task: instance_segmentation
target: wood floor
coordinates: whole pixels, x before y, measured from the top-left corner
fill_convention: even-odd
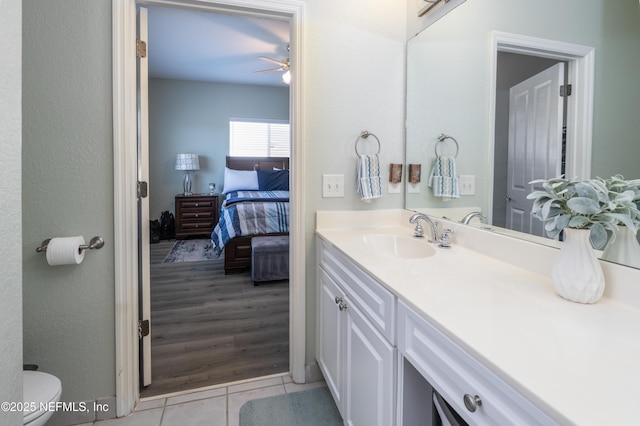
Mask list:
[[[174,241],[164,241],[151,245],[151,264],[152,384],[141,391],[141,398],[289,371],[289,281],[277,281],[254,286],[249,272],[224,276],[223,258],[210,261],[179,263],[162,263]]]

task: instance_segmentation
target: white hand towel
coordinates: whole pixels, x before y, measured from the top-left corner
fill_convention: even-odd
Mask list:
[[[433,190],[434,196],[441,197],[444,202],[452,199],[459,198],[459,189],[458,178],[456,172],[455,157],[448,157],[436,156],[430,176],[429,181],[429,185]]]
[[[379,159],[377,154],[371,155],[359,155],[357,163],[357,187],[359,195],[362,201],[370,203],[372,199],[382,197],[383,193],[382,182],[382,178],[380,174]]]

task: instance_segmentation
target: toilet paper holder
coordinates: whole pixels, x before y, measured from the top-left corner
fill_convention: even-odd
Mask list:
[[[80,245],[78,250],[82,251],[88,249],[99,249],[103,247],[105,243],[103,238],[99,236],[94,236],[90,241],[89,245]],[[36,252],[40,253],[42,252],[46,252],[49,243],[51,239],[45,239],[42,243],[40,247],[36,248]]]

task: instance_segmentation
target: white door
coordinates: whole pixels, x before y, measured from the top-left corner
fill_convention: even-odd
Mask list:
[[[317,360],[329,388],[340,412],[343,413],[343,359],[342,361],[344,334],[344,324],[345,316],[341,314],[336,300],[344,300],[344,295],[335,283],[324,270],[319,269],[319,284],[318,296],[319,304],[317,335]]]
[[[396,371],[396,349],[370,324],[356,307],[346,299],[346,304],[345,365],[345,379],[343,396],[346,400],[346,411],[343,415],[346,424],[353,426],[365,425],[372,426],[385,426],[394,424],[395,381],[393,376]]]
[[[151,326],[150,321],[151,317],[150,306],[150,244],[149,199],[145,194],[139,194],[138,203],[139,233],[138,244],[139,260],[138,264],[139,271],[138,275],[139,281],[139,320],[148,322],[148,333],[140,341],[141,362],[140,369],[140,382],[142,386],[148,386],[151,382]],[[148,128],[148,59],[146,55],[139,53],[137,61],[138,87],[138,183],[148,183],[149,179]],[[147,8],[138,8],[138,39],[147,47],[148,35]]]
[[[530,215],[534,200],[527,200],[526,196],[536,189],[529,182],[535,179],[545,179],[559,176],[561,172],[563,107],[563,99],[560,95],[560,88],[564,80],[564,63],[558,63],[550,68],[510,88],[508,157],[506,219],[506,228],[541,236],[545,236],[543,223]]]

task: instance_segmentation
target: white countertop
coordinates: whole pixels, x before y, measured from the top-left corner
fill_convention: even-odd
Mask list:
[[[451,249],[436,249],[436,254],[430,258],[410,259],[389,258],[369,251],[359,242],[362,235],[383,233],[412,236],[412,230],[405,226],[317,229],[317,235],[329,242],[376,278],[399,298],[411,306],[500,377],[561,423],[582,425],[637,424],[640,418],[636,405],[640,391],[640,310],[606,298],[593,305],[585,305],[566,301],[555,294],[549,277],[502,261],[454,244]]]

